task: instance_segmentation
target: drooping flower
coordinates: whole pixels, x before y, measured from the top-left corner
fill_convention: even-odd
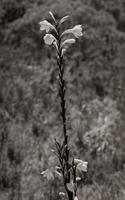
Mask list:
[[[54,43],[56,40],[56,38],[51,34],[46,34],[44,37],[45,44],[50,45],[54,44]]]
[[[77,165],[77,169],[84,172],[88,172],[87,171],[88,162],[80,160],[81,159],[74,159],[74,163],[78,164]]]
[[[77,25],[75,26],[71,29],[69,29],[63,32],[62,35],[63,36],[65,34],[72,34],[77,38],[78,38],[83,35],[82,29],[82,25]]]
[[[69,39],[65,40],[62,44],[62,48],[64,45],[71,44],[75,43],[75,41],[77,40],[73,39]]]
[[[43,31],[45,30],[47,33],[51,30],[49,29],[52,29],[56,31],[55,27],[49,22],[46,20],[44,20],[39,23],[40,25],[40,30]]]

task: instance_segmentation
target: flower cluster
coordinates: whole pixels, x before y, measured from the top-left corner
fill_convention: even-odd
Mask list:
[[[56,20],[53,14],[51,13],[53,12],[49,12],[49,14],[50,14],[53,21],[53,25],[49,22],[46,20],[44,20],[39,23],[40,25],[40,29],[41,31],[45,31],[46,33],[44,37],[44,40],[45,44],[49,45],[53,45],[56,49],[58,52],[60,47],[61,49],[62,47],[62,50],[63,54],[66,50],[68,45],[75,43],[75,38],[78,38],[82,36],[83,34],[83,30],[82,25],[75,25],[73,28],[65,30],[61,35],[61,44],[59,45],[57,40],[58,36],[59,33],[58,32],[59,26],[63,23],[68,20],[69,16],[64,16],[59,22],[57,21]],[[64,40],[63,39],[66,34],[72,34],[73,38],[68,39]],[[53,30],[55,33],[53,36],[53,34],[49,33],[50,32]],[[55,35],[56,35],[56,36],[54,36]],[[56,37],[57,36],[57,39]]]

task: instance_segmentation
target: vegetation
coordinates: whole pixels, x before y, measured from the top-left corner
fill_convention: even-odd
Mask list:
[[[125,5],[123,0],[86,0],[68,1],[50,0],[46,1],[40,0],[33,1],[27,0],[1,0],[0,5],[0,102],[0,200],[17,200],[64,199],[66,198],[58,194],[63,191],[62,183],[58,175],[52,175],[50,181],[45,180],[40,173],[49,167],[53,170],[57,161],[51,150],[54,144],[54,138],[60,141],[61,119],[59,113],[59,105],[57,81],[58,69],[57,69],[55,52],[51,52],[49,47],[44,46],[43,36],[39,30],[39,21],[46,19],[51,22],[51,18],[47,17],[50,10],[54,13],[56,18],[59,19],[66,15],[70,15],[72,19],[63,24],[63,29],[67,29],[76,24],[82,24],[87,26],[86,35],[80,38],[78,42],[67,50],[65,57],[65,77],[67,81],[67,90],[66,94],[67,104],[67,125],[70,141],[70,146],[73,151],[73,155],[80,159],[88,161],[88,174],[82,173],[80,175],[78,194],[79,199],[92,200],[123,200],[125,197],[125,150],[125,126],[124,122],[125,118],[125,67],[124,69],[125,58],[124,54],[125,48]]]

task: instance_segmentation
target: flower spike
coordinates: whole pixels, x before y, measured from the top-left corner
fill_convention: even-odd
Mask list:
[[[77,172],[87,172],[87,168],[88,162],[77,159],[70,160],[70,156],[69,139],[67,128],[66,106],[66,100],[65,96],[66,90],[66,84],[64,75],[65,71],[65,66],[63,65],[64,61],[63,56],[67,50],[70,44],[74,44],[76,42],[76,38],[80,38],[83,34],[82,29],[82,25],[77,25],[70,29],[66,30],[62,33],[61,30],[61,26],[69,17],[68,15],[63,17],[60,21],[56,20],[55,17],[51,11],[49,13],[52,19],[53,23],[53,25],[49,22],[46,20],[40,22],[40,29],[41,31],[45,31],[46,33],[43,38],[45,43],[46,44],[52,46],[56,49],[57,61],[58,68],[59,88],[60,105],[61,110],[60,111],[62,119],[63,131],[63,142],[58,142],[55,138],[55,145],[56,149],[52,150],[56,155],[58,157],[59,165],[54,168],[52,167],[40,173],[49,181],[54,180],[54,179],[57,175],[63,179],[65,190],[66,193],[60,192],[59,195],[63,197],[63,196],[67,196],[67,200],[78,200],[77,193],[77,188],[78,184],[77,184],[81,179],[82,178],[77,176]],[[73,37],[71,39],[69,36],[66,38],[67,34],[72,34]]]

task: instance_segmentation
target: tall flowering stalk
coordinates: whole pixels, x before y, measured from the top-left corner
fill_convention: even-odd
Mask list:
[[[63,23],[70,17],[68,16],[63,17],[60,21],[57,21],[52,13],[53,12],[49,12],[53,21],[53,24],[52,24],[46,20],[40,22],[40,30],[45,32],[46,33],[44,37],[45,44],[53,46],[56,50],[57,54],[57,63],[58,67],[59,83],[59,90],[60,102],[61,112],[63,127],[63,142],[58,142],[55,138],[56,154],[58,156],[59,162],[59,166],[56,166],[55,172],[62,176],[66,193],[67,197],[68,200],[78,200],[76,192],[77,192],[77,182],[80,178],[81,177],[77,177],[77,173],[78,169],[80,171],[87,172],[87,165],[88,163],[79,159],[74,159],[74,157],[70,163],[69,154],[70,150],[69,148],[68,141],[68,137],[66,123],[66,105],[65,92],[66,90],[64,76],[64,72],[63,57],[69,45],[75,43],[77,38],[81,37],[83,34],[83,30],[82,25],[77,25],[70,29],[65,30],[62,34],[60,28]],[[51,178],[52,174],[51,170],[47,169],[41,173],[44,177],[48,177],[48,179]],[[73,37],[68,39],[64,39],[66,35],[70,35]],[[64,195],[64,193],[60,191],[59,195]],[[53,31],[54,35],[50,33]]]

